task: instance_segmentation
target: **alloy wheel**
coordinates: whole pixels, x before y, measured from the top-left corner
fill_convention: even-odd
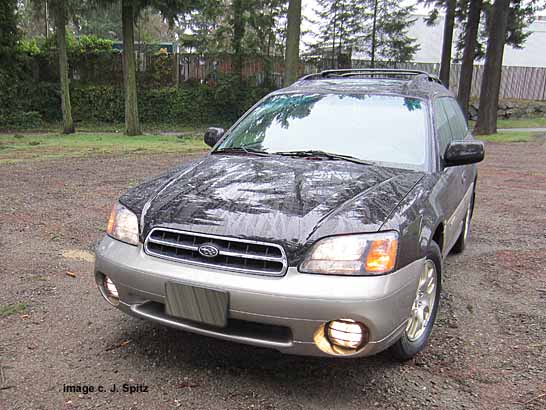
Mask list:
[[[437,277],[436,267],[432,260],[426,259],[420,277],[415,299],[412,307],[410,317],[407,324],[405,332],[408,339],[413,342],[420,338],[425,331],[430,321],[433,310],[436,297]]]

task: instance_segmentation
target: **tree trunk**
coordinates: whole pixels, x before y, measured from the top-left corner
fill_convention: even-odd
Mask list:
[[[288,8],[287,25],[286,54],[285,52],[285,66],[284,85],[287,86],[291,84],[296,80],[298,75],[299,55],[299,48],[301,24],[301,0],[290,0]]]
[[[232,69],[240,83],[242,79],[242,68],[243,64],[242,47],[242,43],[244,35],[245,29],[243,18],[244,9],[243,6],[243,0],[233,0],[233,30],[232,45],[234,53],[234,60],[232,64]]]
[[[378,0],[375,0],[374,3],[373,17],[372,32],[371,56],[371,65],[370,63],[371,68],[375,68],[375,64],[376,42],[376,38],[377,22],[378,4]]]
[[[335,4],[334,13],[333,29],[332,38],[332,58],[331,56],[332,61],[331,66],[332,70],[337,68],[336,64],[335,55],[336,33],[337,27],[336,28],[337,22],[337,4]]]
[[[471,91],[473,71],[476,45],[482,7],[482,0],[474,0],[469,2],[469,7],[468,16],[464,41],[464,47],[458,89],[458,99],[462,109],[467,119],[468,119],[468,110]]]
[[[66,35],[66,17],[65,0],[57,0],[55,11],[55,28],[59,62],[59,71],[61,98],[61,105],[63,120],[63,133],[66,134],[74,133],[75,131],[74,125],[72,117],[70,95],[68,71]]]
[[[446,8],[446,12],[444,24],[444,28],[442,50],[440,73],[440,79],[445,86],[449,88],[449,83],[451,59],[454,26],[455,20],[455,16],[456,0],[447,0]]]
[[[475,132],[480,135],[496,133],[497,112],[502,70],[502,65],[508,19],[510,0],[495,0],[492,11],[491,20],[489,26],[489,39],[488,39],[481,91],[478,118],[476,125]]]
[[[122,20],[123,42],[124,84],[125,82],[125,134],[131,136],[142,134],[139,122],[136,77],[136,67],[134,43],[134,28],[135,10],[132,0],[122,0]]]

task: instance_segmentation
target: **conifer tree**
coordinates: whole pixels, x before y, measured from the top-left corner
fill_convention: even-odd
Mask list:
[[[358,2],[347,0],[318,0],[317,3],[320,8],[316,11],[320,33],[314,46],[316,50],[322,50],[326,54],[330,54],[332,67],[336,67],[339,55],[343,52],[361,51],[367,55],[373,67],[376,60],[405,62],[410,60],[418,49],[414,39],[408,36],[407,31],[409,26],[414,20],[410,19],[414,8],[401,6],[398,0],[367,0]]]

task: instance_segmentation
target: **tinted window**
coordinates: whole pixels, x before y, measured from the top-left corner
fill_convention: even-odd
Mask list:
[[[415,168],[422,168],[425,163],[427,128],[425,104],[419,99],[396,96],[320,94],[306,95],[298,94],[271,96],[256,108],[233,129],[218,149],[244,146],[266,151],[270,153],[289,151],[322,150],[327,152],[352,156],[363,160],[381,163],[387,165]]]
[[[465,138],[468,133],[467,125],[463,114],[457,101],[453,98],[445,98],[445,104],[444,104],[450,125],[452,133],[452,140],[461,140]]]
[[[451,129],[449,124],[445,106],[447,103],[447,98],[439,98],[434,101],[434,124],[439,144],[440,156],[443,158],[444,153],[448,144],[450,143],[452,138]]]

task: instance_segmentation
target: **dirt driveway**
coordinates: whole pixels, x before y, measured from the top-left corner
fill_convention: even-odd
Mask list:
[[[113,202],[127,187],[182,161],[177,155],[116,157],[27,162],[0,166],[0,409],[198,409],[472,409],[545,409],[546,398],[546,149],[539,143],[487,144],[487,160],[480,165],[477,203],[470,248],[461,256],[448,256],[440,315],[429,348],[415,360],[403,365],[390,362],[387,355],[354,361],[293,357],[271,351],[196,336],[130,318],[106,304],[95,289],[90,256],[97,240],[101,237],[107,215]],[[64,384],[121,389],[125,382],[139,392],[63,393]]]

